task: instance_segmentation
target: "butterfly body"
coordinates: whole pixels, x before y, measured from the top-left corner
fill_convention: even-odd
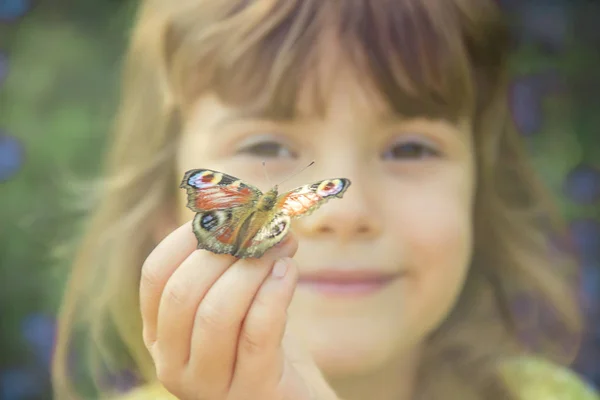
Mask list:
[[[239,258],[260,257],[270,248],[280,242],[288,232],[291,220],[311,213],[331,198],[341,198],[350,184],[350,180],[342,178],[326,180],[303,186],[280,195],[277,186],[264,193],[257,188],[229,175],[209,169],[195,169],[186,172],[180,186],[188,191],[188,207],[196,213],[192,226],[198,242],[198,248],[205,249],[218,254],[230,254]]]

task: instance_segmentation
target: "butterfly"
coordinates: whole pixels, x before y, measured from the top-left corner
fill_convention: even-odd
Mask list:
[[[192,225],[198,244],[197,249],[204,249],[219,254],[229,254],[239,258],[259,258],[269,249],[281,241],[287,233],[292,219],[308,215],[332,198],[341,198],[350,185],[350,180],[343,178],[324,180],[302,186],[280,195],[278,191],[278,184],[264,194],[257,188],[235,177],[211,169],[192,169],[184,174],[180,187],[186,189],[188,198],[187,207],[196,213]]]

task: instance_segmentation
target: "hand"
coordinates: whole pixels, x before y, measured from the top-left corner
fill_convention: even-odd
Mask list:
[[[250,399],[273,400],[335,400],[336,396],[310,357],[295,345],[283,344],[287,311],[297,280],[298,272],[292,257],[297,249],[297,241],[290,233],[283,242],[272,248],[260,259],[238,259],[229,255],[219,255],[203,250],[196,250],[196,242],[190,223],[186,223],[164,239],[147,258],[142,269],[140,295],[144,341],[154,360],[158,378],[165,388],[182,400],[227,400]]]

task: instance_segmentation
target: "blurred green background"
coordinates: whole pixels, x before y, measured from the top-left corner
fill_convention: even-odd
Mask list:
[[[54,317],[64,285],[66,263],[60,256],[68,253],[78,232],[78,223],[85,210],[72,202],[74,195],[85,194],[85,185],[75,184],[96,177],[112,115],[117,105],[119,68],[136,1],[130,0],[0,0],[0,400],[50,399],[48,369],[53,345]],[[517,43],[512,63],[513,79],[511,102],[514,118],[545,181],[558,196],[579,252],[582,268],[582,302],[590,319],[589,335],[576,368],[591,383],[600,386],[600,29],[600,2],[577,0],[505,0],[500,2],[513,21],[513,30]]]

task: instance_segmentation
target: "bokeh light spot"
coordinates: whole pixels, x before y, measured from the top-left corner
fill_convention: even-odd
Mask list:
[[[31,0],[0,0],[0,21],[12,21],[21,17],[27,13],[31,7]]]
[[[524,135],[530,135],[535,133],[540,130],[542,123],[542,111],[541,102],[542,94],[537,85],[537,81],[531,77],[516,78],[512,84],[510,92],[510,108],[513,120],[520,133]]]
[[[23,163],[24,155],[24,151],[22,145],[16,138],[0,133],[0,182],[5,181],[14,176],[20,169]]]
[[[38,361],[46,368],[50,367],[55,335],[55,323],[54,319],[47,315],[37,313],[28,315],[22,322],[21,327],[22,334],[32,349]]]
[[[31,370],[23,368],[16,368],[14,369],[6,370],[0,373],[0,398],[7,400],[14,400],[40,398],[43,383],[38,374]]]
[[[560,1],[551,1],[546,0],[545,2],[523,2],[521,13],[521,17],[523,22],[521,28],[524,41],[536,43],[543,49],[551,53],[559,52],[564,49],[567,39],[567,34],[569,30],[569,10],[565,3]]]
[[[570,225],[570,231],[577,253],[581,257],[583,262],[588,262],[600,259],[600,222],[593,219],[579,219],[571,221]]]
[[[590,165],[582,164],[573,169],[566,177],[564,187],[564,191],[568,198],[580,204],[591,204],[600,201],[600,169],[594,167]]]

